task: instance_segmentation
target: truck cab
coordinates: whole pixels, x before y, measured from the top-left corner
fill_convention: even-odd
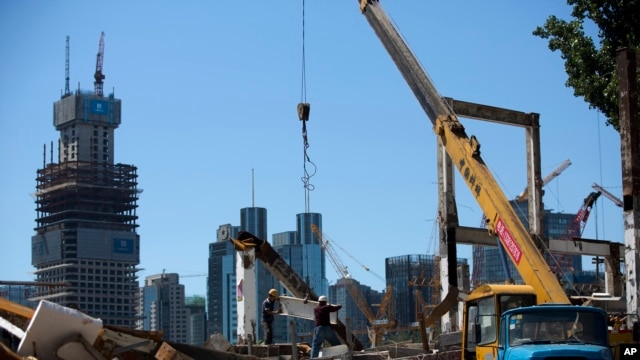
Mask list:
[[[567,357],[586,360],[593,359],[612,360],[612,353],[609,347],[606,312],[598,308],[565,304],[548,304],[536,305],[536,294],[532,286],[524,285],[488,285],[480,285],[468,297],[465,303],[463,318],[465,331],[463,333],[463,356],[465,360],[480,359],[498,359],[502,360],[562,358]]]
[[[509,310],[501,315],[497,347],[498,359],[539,359],[565,357],[584,359],[612,359],[612,353],[609,347],[607,327],[607,317],[605,312],[599,308],[561,304],[546,304]]]

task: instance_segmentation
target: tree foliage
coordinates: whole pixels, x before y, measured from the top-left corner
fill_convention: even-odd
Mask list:
[[[584,98],[589,105],[603,113],[607,118],[607,125],[611,125],[619,132],[618,85],[616,73],[616,61],[618,48],[627,48],[640,49],[640,0],[567,0],[568,4],[573,7],[572,12],[573,19],[568,22],[551,15],[542,27],[538,27],[532,32],[536,36],[549,40],[548,48],[552,51],[560,51],[568,78],[565,85],[574,89],[575,96]],[[591,20],[598,28],[597,45],[592,38],[586,35],[584,28],[585,20]]]

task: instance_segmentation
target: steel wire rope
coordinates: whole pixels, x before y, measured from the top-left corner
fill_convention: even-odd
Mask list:
[[[301,178],[305,192],[305,212],[309,213],[310,209],[309,192],[315,189],[314,185],[310,183],[310,178],[315,175],[317,168],[315,164],[311,160],[307,152],[309,145],[307,133],[306,122],[307,120],[301,117],[302,125],[303,149],[303,166],[304,174]],[[305,42],[305,1],[302,0],[302,50],[301,98],[301,104],[308,106],[306,99],[306,65]],[[312,166],[311,173],[307,166],[309,165]]]

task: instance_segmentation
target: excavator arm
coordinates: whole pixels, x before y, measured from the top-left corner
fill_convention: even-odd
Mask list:
[[[468,137],[463,126],[453,111],[445,102],[412,52],[402,38],[377,1],[359,1],[363,14],[391,57],[433,125],[434,132],[439,138],[452,162],[456,167],[485,215],[488,229],[492,234],[498,236],[525,282],[536,290],[539,303],[571,303],[544,259],[533,238],[527,231],[481,157],[480,144],[475,137]]]

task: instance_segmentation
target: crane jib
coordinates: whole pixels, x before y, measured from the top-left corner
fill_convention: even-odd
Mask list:
[[[511,255],[512,259],[518,266],[522,257],[522,251],[514,239],[512,235],[504,223],[501,218],[498,218],[496,223],[495,230],[498,236],[502,242],[504,246]]]

